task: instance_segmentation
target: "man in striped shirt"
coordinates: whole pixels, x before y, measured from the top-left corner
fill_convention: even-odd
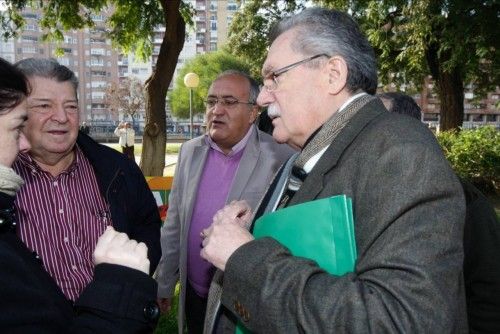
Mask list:
[[[137,166],[120,153],[98,144],[89,137],[78,133],[79,122],[77,92],[78,81],[73,72],[53,59],[26,59],[15,64],[28,78],[32,90],[28,99],[28,120],[23,131],[33,146],[28,154],[20,153],[13,167],[25,180],[25,185],[20,191],[16,200],[18,219],[18,233],[28,248],[38,254],[45,268],[57,283],[67,298],[74,301],[91,279],[93,270],[92,254],[98,238],[110,224],[118,231],[127,233],[129,237],[146,244],[151,265],[150,271],[154,272],[160,256],[160,229],[161,223],[154,199],[143,176]]]

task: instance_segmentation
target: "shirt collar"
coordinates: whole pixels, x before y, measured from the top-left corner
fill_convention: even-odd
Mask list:
[[[329,145],[321,150],[313,156],[304,164],[304,168],[303,168],[306,173],[309,173],[313,168],[327,149]],[[363,92],[356,94],[347,99],[341,106],[338,111],[339,112],[340,112],[344,109],[351,103],[358,98],[362,96],[368,94],[364,92]],[[314,132],[312,136],[307,140],[310,141],[314,136],[319,132],[319,128],[318,130]]]
[[[205,142],[213,149],[222,153],[228,156],[232,156],[236,154],[245,148],[255,127],[256,126],[252,124],[247,132],[243,138],[236,144],[232,147],[230,152],[227,154],[225,154],[221,148],[212,140],[208,133],[205,136]]]
[[[35,173],[44,172],[40,167],[36,161],[32,157],[32,156],[27,153],[19,152],[17,158],[21,164]],[[62,174],[71,172],[78,168],[83,158],[83,153],[76,143],[73,149],[75,154],[75,158],[66,170],[61,173]]]

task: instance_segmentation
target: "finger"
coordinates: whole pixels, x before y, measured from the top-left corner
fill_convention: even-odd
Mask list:
[[[142,242],[141,242],[137,244],[136,249],[136,250],[141,256],[146,257],[147,257],[148,252],[148,248],[146,244]]]
[[[128,242],[130,240],[127,235],[128,234],[122,233],[118,233],[112,240],[113,245],[116,246],[121,246]]]
[[[107,226],[107,227],[103,234],[99,237],[98,242],[104,243],[108,243],[119,233],[115,231],[113,227],[109,226]]]

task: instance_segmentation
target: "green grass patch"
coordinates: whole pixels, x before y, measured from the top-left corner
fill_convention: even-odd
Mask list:
[[[172,308],[169,313],[161,316],[159,320],[156,328],[153,334],[176,334],[178,331],[178,325],[177,321],[179,292],[180,286],[177,284],[173,301]]]

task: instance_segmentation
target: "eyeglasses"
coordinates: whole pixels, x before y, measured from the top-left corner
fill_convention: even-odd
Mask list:
[[[269,92],[275,91],[278,87],[278,82],[277,78],[281,75],[294,68],[302,64],[310,61],[320,57],[330,57],[326,54],[318,54],[313,56],[299,61],[286,66],[279,69],[271,72],[264,77],[263,81],[263,85],[260,86],[261,90],[265,88]]]
[[[205,105],[208,109],[212,109],[217,105],[215,104],[219,104],[222,106],[227,108],[231,108],[238,104],[256,105],[255,104],[254,102],[248,102],[240,101],[235,98],[227,97],[223,98],[209,97],[204,101]]]

